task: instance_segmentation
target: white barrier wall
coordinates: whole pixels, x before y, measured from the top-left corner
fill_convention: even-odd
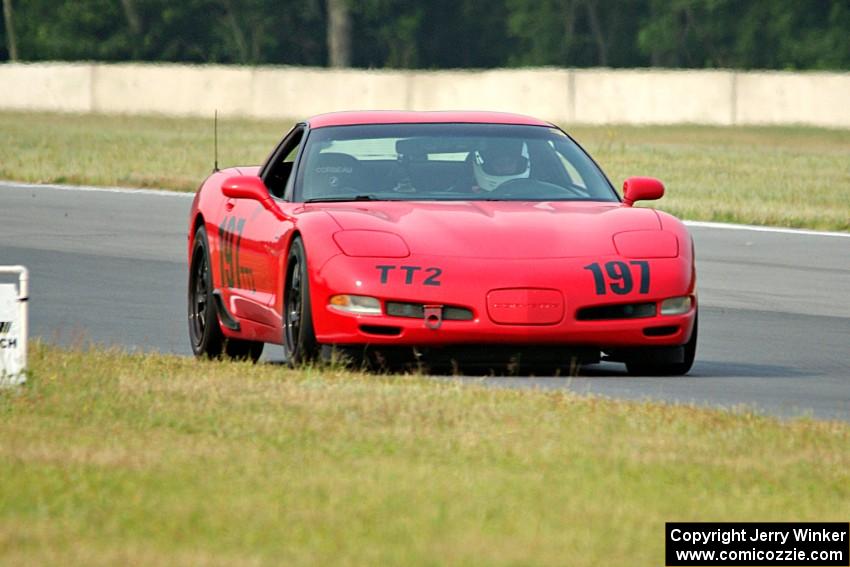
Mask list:
[[[658,124],[693,123],[729,125],[734,123],[734,87],[735,73],[727,71],[620,70],[575,70],[574,104],[575,110],[572,121],[597,124],[609,123]]]
[[[850,73],[800,73],[752,72],[737,74],[737,98],[736,119],[738,123],[749,124],[772,124],[797,123],[850,128]]]
[[[12,110],[38,110],[68,112],[90,112],[92,107],[91,97],[93,65],[87,64],[57,63],[43,63],[34,65],[6,64],[0,65],[0,108]]]
[[[274,117],[299,118],[330,111],[353,109],[405,108],[408,103],[408,75],[401,71],[368,71],[286,67],[282,68],[261,67],[253,70],[251,109],[247,114],[254,117]]]
[[[509,111],[529,114],[561,123],[699,124],[803,124],[850,129],[850,73],[739,72],[718,70],[509,69],[469,71],[338,70],[296,67],[247,67],[212,65],[65,63],[0,64],[0,109],[17,110],[210,116],[216,108],[224,116],[277,117],[304,117],[323,112],[348,109],[476,109]]]
[[[211,116],[216,108],[227,114],[250,115],[252,108],[251,91],[253,84],[253,69],[244,67],[210,66],[177,66],[119,64],[115,65],[93,65],[91,111],[109,113],[159,113],[177,115],[196,115]]]
[[[511,70],[501,69],[486,71],[439,71],[410,73],[408,87],[410,95],[408,108],[418,110],[460,110],[471,109],[514,112],[529,114],[557,121],[569,121],[570,97],[568,92],[570,71],[551,69],[521,69]]]

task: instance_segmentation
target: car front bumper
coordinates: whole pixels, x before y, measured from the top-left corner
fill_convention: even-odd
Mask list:
[[[637,284],[640,274],[634,273],[632,289],[627,293],[614,293],[607,285],[602,295],[590,265],[619,262],[637,271],[635,260],[619,257],[504,260],[418,256],[406,258],[359,258],[337,255],[311,275],[311,302],[317,340],[323,344],[356,345],[440,346],[485,344],[586,346],[602,349],[644,346],[676,346],[686,343],[692,332],[697,306],[695,275],[690,261],[682,258],[645,259],[649,277],[645,294]],[[548,317],[545,323],[533,323],[534,316],[521,323],[496,322],[492,297],[494,290],[546,290],[560,296],[561,317]],[[443,317],[436,326],[425,319],[387,315],[386,304],[393,301],[436,307],[455,306],[471,311],[470,320],[450,320]],[[330,304],[331,296],[349,294],[378,298],[382,306],[382,315],[358,315],[342,312]],[[587,308],[643,304],[655,303],[655,315],[585,320],[578,315]],[[660,315],[662,300],[685,296],[692,298],[690,307],[684,314]],[[555,309],[554,303],[537,307]],[[503,303],[496,307],[512,307]]]

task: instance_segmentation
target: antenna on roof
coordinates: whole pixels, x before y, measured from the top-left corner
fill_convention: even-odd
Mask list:
[[[214,116],[214,167],[213,172],[219,172],[218,162],[218,158],[217,131],[217,109],[215,109]]]

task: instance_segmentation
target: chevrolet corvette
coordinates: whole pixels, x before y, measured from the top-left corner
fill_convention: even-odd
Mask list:
[[[261,166],[231,167],[214,171],[201,185],[192,203],[188,235],[188,321],[191,346],[196,356],[258,359],[265,343],[281,344],[291,365],[313,361],[329,351],[407,353],[415,360],[451,361],[452,365],[487,361],[532,363],[545,361],[562,367],[608,361],[624,363],[630,375],[679,375],[689,372],[696,353],[698,316],[694,244],[683,223],[669,214],[633,204],[663,196],[664,184],[650,177],[628,177],[620,196],[595,161],[565,131],[550,123],[522,115],[488,112],[430,112],[364,111],[322,114],[294,125]]]

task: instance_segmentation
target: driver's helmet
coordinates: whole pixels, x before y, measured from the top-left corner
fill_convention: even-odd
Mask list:
[[[477,184],[482,190],[490,192],[495,190],[502,184],[513,179],[528,178],[530,173],[527,144],[521,140],[513,139],[490,139],[485,141],[483,146],[473,152],[473,171]]]

